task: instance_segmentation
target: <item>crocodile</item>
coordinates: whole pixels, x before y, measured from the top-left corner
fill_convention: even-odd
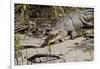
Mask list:
[[[50,37],[51,37],[53,42],[59,40],[59,39],[63,39],[68,36],[71,38],[69,39],[73,39],[79,36],[82,36],[83,34],[83,29],[85,29],[86,30],[91,28],[92,30],[94,26],[94,11],[93,7],[91,11],[91,8],[89,11],[89,9],[83,12],[76,12],[74,11],[66,14],[59,18],[56,24],[49,33],[48,33]],[[55,36],[56,34],[56,38]],[[55,38],[52,38],[53,37]]]

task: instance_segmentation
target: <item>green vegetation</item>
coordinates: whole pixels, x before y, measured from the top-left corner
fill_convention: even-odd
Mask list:
[[[18,35],[20,34],[15,34],[14,39],[15,43],[14,41],[15,49],[15,57],[18,64],[18,57],[22,56],[21,55],[21,48],[20,39]]]
[[[94,54],[93,56],[94,48],[95,47],[91,46],[93,47],[89,46],[87,48],[86,46],[86,51],[89,52],[90,56],[91,56],[91,60],[93,60],[93,58]]]
[[[48,46],[49,54],[50,56],[52,51],[51,50],[50,40],[50,37],[48,37]],[[50,63],[51,61],[51,56],[50,58]]]

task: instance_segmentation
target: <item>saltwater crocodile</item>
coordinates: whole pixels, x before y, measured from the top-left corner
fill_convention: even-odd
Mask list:
[[[88,30],[89,29],[93,29],[94,23],[94,9],[87,9],[89,10],[85,10],[84,12],[74,12],[76,11],[68,13],[59,18],[58,21],[55,26],[52,30],[52,31],[49,32],[49,36],[53,37],[54,36],[53,40],[52,41],[52,42],[56,41],[60,39],[64,39],[66,36],[70,36],[70,39],[74,39],[76,37],[81,36],[84,34],[82,33],[86,31],[83,31],[83,29]],[[56,34],[56,38],[55,36]]]

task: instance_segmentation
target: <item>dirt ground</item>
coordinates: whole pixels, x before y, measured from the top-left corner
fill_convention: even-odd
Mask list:
[[[24,40],[23,37],[24,39],[24,35],[21,35],[21,46],[23,46],[22,52],[22,56],[18,58],[18,65],[32,64],[41,63],[56,63],[71,62],[79,62],[88,61],[92,61],[93,59],[93,50],[90,50],[89,48],[88,52],[86,48],[85,43],[86,45],[89,44],[89,47],[94,46],[93,43],[90,42],[94,40],[93,39],[87,40],[84,39],[86,38],[80,37],[73,39],[75,40],[67,39],[62,42],[55,44],[50,45],[50,50],[48,46],[41,47],[41,45],[44,41],[44,39],[42,38],[37,38],[26,36]],[[48,54],[53,56],[49,57],[51,56],[48,56]],[[17,64],[16,61],[15,59],[15,64]]]

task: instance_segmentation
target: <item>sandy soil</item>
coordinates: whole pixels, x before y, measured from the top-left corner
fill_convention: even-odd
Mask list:
[[[55,63],[70,62],[75,62],[88,61],[92,61],[93,59],[93,50],[91,53],[88,51],[86,52],[82,50],[84,49],[80,48],[78,48],[76,47],[86,39],[82,37],[79,37],[73,40],[66,40],[63,42],[56,44],[51,45],[50,47],[51,51],[50,52],[48,46],[42,47],[39,46],[44,42],[44,40],[39,38],[35,38],[29,37],[28,36],[23,40],[21,42],[22,46],[27,46],[25,47],[30,46],[30,48],[26,48],[22,50],[22,57],[20,57],[18,58],[19,62],[19,66],[20,64],[35,64],[37,63],[33,63],[29,61],[27,61],[27,59],[37,54],[49,54],[49,53],[53,55],[59,56],[61,58],[50,62],[49,61],[45,62],[41,62],[43,63]],[[43,61],[47,59],[43,58],[42,57],[41,61],[43,60]],[[34,59],[38,62],[40,60],[38,59]],[[16,60],[15,63],[16,65]],[[22,37],[21,39],[23,39]],[[23,60],[23,63],[22,62]]]

